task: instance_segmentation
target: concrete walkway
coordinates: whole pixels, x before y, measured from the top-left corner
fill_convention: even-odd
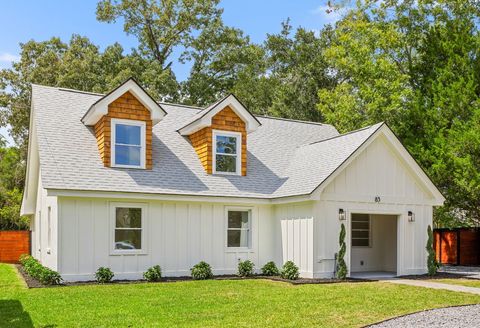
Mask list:
[[[412,286],[429,288],[436,289],[450,290],[450,291],[470,293],[480,295],[480,288],[456,285],[434,282],[426,280],[422,280],[404,279],[400,278],[398,279],[383,280],[386,282],[391,282],[389,283],[408,285]]]

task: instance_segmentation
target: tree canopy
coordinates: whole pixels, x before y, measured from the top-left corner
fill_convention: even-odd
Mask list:
[[[31,40],[21,44],[21,58],[10,68],[0,70],[0,126],[9,127],[15,146],[0,145],[0,187],[2,194],[0,201],[0,222],[18,222],[18,226],[26,227],[17,214],[23,186],[30,103],[30,83],[100,92],[107,92],[131,76],[139,80],[152,96],[160,100],[200,106],[206,106],[227,93],[234,92],[251,111],[257,114],[331,123],[342,133],[381,121],[388,123],[447,198],[446,205],[435,210],[435,224],[444,226],[480,224],[480,183],[479,26],[480,6],[477,1],[455,0],[367,0],[359,2],[353,7],[342,7],[345,1],[333,2],[330,11],[343,10],[339,21],[316,32],[300,27],[294,28],[288,19],[279,25],[279,33],[267,34],[263,43],[253,43],[242,30],[224,24],[218,0],[99,0],[95,16],[99,21],[107,23],[122,22],[124,32],[137,38],[138,46],[126,51],[117,42],[102,49],[84,36],[74,35],[67,41],[54,37],[45,41]],[[178,81],[172,66],[175,61],[192,67],[186,80]]]

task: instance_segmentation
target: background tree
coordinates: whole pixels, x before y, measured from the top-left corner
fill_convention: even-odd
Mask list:
[[[433,249],[433,233],[432,229],[430,225],[428,225],[427,232],[428,237],[427,241],[426,248],[428,254],[427,263],[428,273],[430,276],[434,276],[437,272],[439,264],[438,263],[436,259],[434,247]]]
[[[447,198],[446,205],[435,212],[435,223],[440,226],[480,224],[480,204],[478,200],[480,181],[478,173],[480,168],[478,146],[479,132],[478,125],[479,109],[479,35],[478,30],[479,4],[471,1],[444,1],[414,0],[392,1],[365,1],[349,12],[336,26],[332,32],[330,46],[323,52],[336,79],[334,88],[320,88],[318,107],[327,121],[343,132],[381,121],[386,121],[428,173]]]

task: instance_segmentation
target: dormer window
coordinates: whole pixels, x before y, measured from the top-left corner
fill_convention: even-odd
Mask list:
[[[213,130],[213,151],[214,149],[213,163],[214,173],[227,174],[232,174],[241,175],[241,141],[242,137],[241,133],[235,132]]]
[[[145,129],[146,125],[144,121],[139,121],[116,119],[111,119],[112,129],[112,137],[111,162],[113,167],[140,168],[145,168]]]

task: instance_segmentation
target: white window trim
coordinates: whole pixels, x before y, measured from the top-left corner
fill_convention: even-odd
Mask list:
[[[250,252],[253,251],[253,207],[226,207],[224,217],[225,215],[225,249],[227,252],[248,251]],[[243,230],[248,230],[249,236],[249,245],[246,247],[228,247],[228,231],[230,230],[228,226],[228,211],[241,211],[248,212],[249,228]],[[233,229],[236,230],[241,230],[239,229]]]
[[[213,156],[212,162],[213,170],[213,174],[230,175],[241,175],[242,169],[241,164],[242,166],[242,135],[240,132],[236,132],[219,130],[213,130],[212,144],[213,152],[212,150]],[[236,172],[227,172],[217,171],[216,166],[216,157],[217,153],[216,148],[216,136],[221,136],[236,137],[237,158],[236,159]],[[220,155],[225,155],[224,153]]]
[[[367,213],[360,213],[354,212],[356,213],[351,213],[351,238],[352,248],[372,248],[372,221],[371,214]],[[368,231],[369,233],[368,242],[368,246],[354,246],[353,243],[353,219],[353,215],[355,215],[356,214],[364,214],[368,215],[369,219],[368,221],[369,225]],[[366,238],[354,238],[357,239],[368,239]],[[354,229],[356,230],[360,230],[361,229]],[[363,231],[365,231],[366,230],[361,230]]]
[[[111,166],[121,168],[130,168],[145,169],[146,155],[146,123],[143,121],[132,120],[120,119],[111,119]],[[141,140],[140,144],[141,148],[140,157],[140,165],[128,165],[116,164],[115,160],[116,138],[116,124],[128,125],[133,126],[139,126],[141,129]]]
[[[148,207],[146,203],[134,203],[114,202],[110,202],[110,214],[109,212],[110,219],[110,255],[142,255],[147,254],[147,233],[146,233],[148,226]],[[142,213],[141,220],[141,242],[142,248],[133,250],[115,249],[115,241],[116,219],[116,208],[140,208]]]

